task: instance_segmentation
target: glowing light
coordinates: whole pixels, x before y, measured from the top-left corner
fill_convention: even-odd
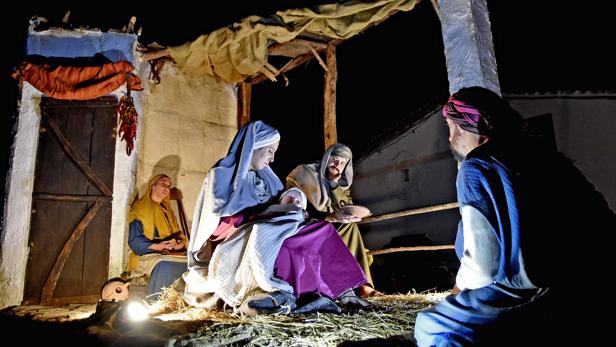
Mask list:
[[[127,313],[130,320],[135,321],[142,321],[148,318],[148,311],[146,307],[142,304],[138,302],[132,302],[128,304],[127,309]]]

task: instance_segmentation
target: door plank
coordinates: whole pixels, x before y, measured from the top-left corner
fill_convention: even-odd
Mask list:
[[[30,248],[24,295],[24,302],[40,303],[43,288],[62,249],[75,227],[98,198],[111,202],[113,196],[106,196],[84,174],[82,170],[66,152],[52,130],[41,128],[33,198],[33,213],[29,244]],[[86,102],[43,98],[40,105],[45,119],[50,118],[77,153],[81,155],[84,161],[108,187],[113,187],[116,113],[117,97],[106,97]],[[104,202],[83,232],[83,236],[76,240],[60,274],[50,300],[51,304],[66,303],[78,303],[85,298],[99,297],[101,284],[107,279],[108,270],[111,205]]]
[[[82,202],[93,202],[100,198],[106,201],[111,201],[111,197],[102,195],[81,195],[59,194],[35,193],[33,193],[34,199],[45,200],[61,201]]]
[[[61,144],[63,149],[76,164],[78,165],[89,180],[96,185],[99,190],[104,194],[108,196],[112,196],[112,191],[98,176],[87,163],[87,162],[83,157],[66,138],[59,128],[51,118],[46,118],[45,122],[56,138]]]
[[[115,109],[105,108],[93,108],[92,126],[93,130],[90,155],[90,166],[97,174],[99,178],[109,186],[113,187],[116,137],[117,113]],[[108,262],[101,263],[99,259],[108,259],[110,242],[109,237],[109,232],[104,233],[98,232],[87,232],[84,236],[84,250],[82,292],[86,294],[99,294],[101,285],[107,280],[108,270]],[[111,204],[104,204],[90,224],[88,230],[106,231],[110,229],[111,214]],[[90,185],[88,189],[88,195],[97,195],[102,194],[96,186]]]
[[[117,114],[114,110],[106,108],[100,109],[93,109],[92,128],[95,129],[92,135],[89,166],[96,172],[98,177],[108,186],[113,186],[114,171],[109,169],[114,167],[115,157]],[[88,188],[88,195],[112,195],[102,192],[97,186]]]
[[[41,304],[46,305],[51,304],[53,295],[56,285],[68,258],[76,242],[81,236],[90,222],[96,214],[103,203],[103,199],[97,199],[97,200],[80,221],[74,229],[55,262],[50,273],[43,286],[41,296]]]

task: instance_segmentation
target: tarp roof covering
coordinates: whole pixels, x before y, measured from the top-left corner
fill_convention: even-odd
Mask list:
[[[273,42],[283,43],[293,39],[304,31],[334,39],[348,39],[372,24],[377,23],[395,11],[410,11],[420,0],[381,0],[372,2],[351,1],[343,3],[321,5],[314,8],[305,8],[280,11],[271,17],[250,16],[233,25],[218,29],[207,35],[202,35],[192,42],[180,46],[170,47],[171,55],[181,69],[189,73],[214,75],[232,83],[240,82],[258,73],[267,63],[269,45]]]

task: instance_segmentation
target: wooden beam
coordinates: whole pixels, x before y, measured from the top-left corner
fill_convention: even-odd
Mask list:
[[[385,214],[366,218],[357,223],[362,224],[379,221],[396,218],[412,215],[432,212],[450,209],[458,208],[459,206],[458,202],[449,203],[407,210]]]
[[[112,196],[112,191],[96,174],[92,168],[88,165],[86,161],[67,139],[53,120],[48,117],[45,117],[46,122],[49,127],[64,150],[83,172],[86,177],[105,195]]]
[[[32,196],[36,199],[43,200],[63,201],[74,202],[93,202],[100,198],[106,201],[110,201],[113,199],[109,196],[99,195],[74,195],[60,194],[40,193],[36,193]]]
[[[157,59],[163,57],[171,57],[171,50],[167,48],[166,49],[150,52],[142,54],[140,58],[143,61],[147,61]]]
[[[180,223],[184,232],[184,237],[185,235],[187,242],[190,238],[190,230],[188,226],[182,201],[183,200],[179,199],[177,201],[179,217]]]
[[[336,93],[337,73],[336,46],[333,44],[329,44],[326,51],[327,67],[324,92],[324,139],[325,149],[337,142],[336,115]]]
[[[170,191],[170,200],[176,201],[178,209],[179,219],[180,225],[186,239],[189,240],[190,236],[190,231],[188,227],[186,218],[185,214],[185,210],[182,202],[183,196],[182,191],[176,187],[172,187]]]
[[[299,56],[285,64],[282,68],[278,70],[279,74],[282,74],[308,61],[313,58],[313,54],[310,52]],[[245,83],[253,84],[257,84],[263,82],[269,78],[263,74],[259,74],[245,81]]]
[[[53,301],[53,294],[59,278],[71,252],[76,242],[84,232],[90,222],[96,214],[103,203],[103,199],[99,198],[92,206],[82,218],[72,232],[69,238],[64,245],[53,266],[43,286],[41,294],[41,304],[46,305],[50,305]]]
[[[179,200],[183,199],[183,195],[182,191],[177,188],[178,187],[174,187],[170,189],[170,200]]]
[[[317,60],[322,67],[327,73],[328,69],[326,65],[321,58],[319,54],[313,47],[309,47],[310,49],[310,50]]]
[[[86,100],[71,100],[70,104],[64,100],[56,99],[46,96],[42,98],[41,106],[44,110],[61,108],[63,109],[86,108],[117,108],[118,102],[118,98],[114,96],[105,96],[94,99]]]
[[[238,99],[238,129],[244,125],[250,122],[250,114],[251,96],[251,92],[252,88],[250,83],[240,82],[238,88],[239,88]]]
[[[262,66],[259,70],[262,74],[266,76],[270,81],[275,82],[278,80],[276,79],[277,73],[273,72],[267,68],[267,62],[266,65]]]
[[[373,255],[393,253],[397,252],[410,251],[425,251],[446,250],[455,249],[455,245],[441,245],[439,246],[424,246],[404,247],[400,247],[377,250],[367,252],[368,255]]]
[[[271,56],[285,56],[293,58],[300,55],[307,53],[311,48],[320,51],[324,51],[327,47],[327,43],[320,42],[316,42],[308,39],[297,38],[292,40],[282,43],[275,44],[268,48],[268,54]]]

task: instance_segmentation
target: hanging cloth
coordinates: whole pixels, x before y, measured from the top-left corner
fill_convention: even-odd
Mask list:
[[[139,91],[143,90],[140,78],[131,72],[135,69],[128,61],[119,61],[98,66],[89,66],[83,67],[25,63],[13,73],[13,77],[29,83],[41,92],[54,98],[66,100],[91,100],[109,94],[123,85],[128,80],[132,90]]]

